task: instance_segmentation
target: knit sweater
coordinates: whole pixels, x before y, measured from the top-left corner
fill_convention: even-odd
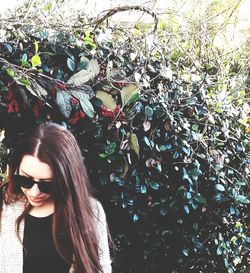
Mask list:
[[[24,208],[24,201],[17,201],[8,205],[3,203],[0,230],[0,273],[23,273],[23,247],[16,234],[16,220],[21,214]],[[99,251],[100,263],[104,272],[105,273],[111,273],[111,262],[109,252],[107,229],[106,216],[102,206],[97,200],[93,199],[91,201],[95,218],[95,226],[97,229],[97,237],[99,245]],[[24,225],[24,220],[22,220],[20,226],[20,237],[23,241]],[[75,273],[72,266],[69,273]]]

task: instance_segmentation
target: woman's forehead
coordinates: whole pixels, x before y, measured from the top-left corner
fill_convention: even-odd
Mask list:
[[[37,157],[30,155],[24,155],[20,163],[19,170],[19,172],[21,172],[31,177],[41,179],[51,179],[53,175],[52,169],[50,165],[44,162],[40,161]]]

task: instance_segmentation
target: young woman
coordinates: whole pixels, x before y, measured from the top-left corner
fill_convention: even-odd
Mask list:
[[[111,273],[111,262],[109,253],[108,232],[105,214],[100,202],[92,197],[85,167],[79,147],[73,135],[65,128],[53,123],[44,123],[33,130],[28,135],[24,136],[22,140],[15,148],[12,153],[9,164],[8,183],[2,188],[1,195],[0,250],[0,273],[102,273]]]

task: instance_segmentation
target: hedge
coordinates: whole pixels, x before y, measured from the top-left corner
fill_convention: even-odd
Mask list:
[[[8,151],[22,134],[34,124],[51,120],[68,128],[76,136],[87,164],[92,185],[97,196],[103,203],[116,249],[112,250],[113,272],[125,273],[153,272],[162,273],[205,272],[248,272],[250,240],[249,229],[249,149],[249,106],[245,102],[250,96],[243,90],[247,90],[247,78],[242,75],[243,64],[234,60],[229,67],[225,82],[221,83],[221,59],[191,58],[192,47],[189,52],[176,48],[167,40],[169,28],[165,25],[159,24],[154,13],[155,29],[140,27],[112,29],[99,23],[74,31],[58,30],[52,34],[45,28],[9,25],[0,44],[0,127],[5,132],[1,147],[2,151],[1,166],[3,176],[6,169]],[[149,46],[146,40],[153,32],[154,38]],[[186,41],[180,41],[186,47]]]

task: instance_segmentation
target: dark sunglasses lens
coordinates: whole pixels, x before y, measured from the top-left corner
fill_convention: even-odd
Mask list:
[[[25,176],[20,175],[16,174],[14,177],[14,182],[20,186],[21,187],[28,189],[32,188],[35,183],[32,179]],[[41,192],[47,193],[51,193],[52,191],[52,183],[50,182],[37,182],[38,187]]]
[[[19,184],[19,186],[25,188],[29,189],[34,185],[34,181],[31,179],[27,177],[18,175],[15,175],[14,178],[15,182]]]
[[[52,191],[52,182],[40,182],[39,181],[38,186],[40,190],[41,191],[45,193],[51,193]]]

